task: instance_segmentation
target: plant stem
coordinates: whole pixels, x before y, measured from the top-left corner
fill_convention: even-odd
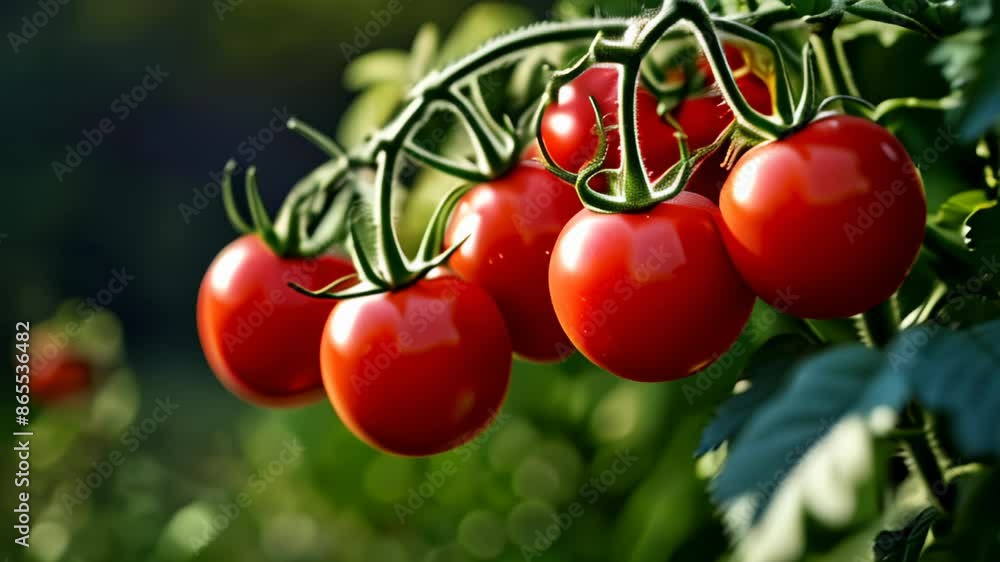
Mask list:
[[[945,475],[931,441],[934,430],[930,421],[914,403],[908,410],[908,416],[913,424],[899,429],[905,432],[900,436],[904,450],[920,478],[924,484],[932,501],[941,512],[947,514],[953,510],[956,502],[956,489],[950,485]]]
[[[900,320],[900,313],[897,299],[894,295],[865,313],[859,318],[858,327],[862,342],[872,348],[881,348],[888,344],[899,331]]]

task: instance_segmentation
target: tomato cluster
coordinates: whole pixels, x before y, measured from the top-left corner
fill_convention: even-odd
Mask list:
[[[398,455],[429,455],[460,445],[481,431],[501,406],[509,383],[512,353],[533,361],[559,361],[576,350],[615,375],[642,382],[675,380],[696,373],[718,359],[742,332],[757,298],[783,304],[786,312],[810,319],[861,314],[891,296],[906,277],[922,242],[926,208],[921,180],[903,146],[883,128],[861,118],[837,115],[818,119],[782,139],[757,146],[740,157],[731,171],[722,165],[728,150],[719,148],[700,163],[681,195],[634,213],[604,213],[584,208],[573,187],[528,154],[498,178],[472,187],[458,200],[443,236],[444,248],[458,247],[443,268],[403,286],[334,303],[293,293],[286,285],[319,286],[353,271],[347,260],[329,255],[309,260],[279,257],[256,236],[244,236],[225,249],[210,267],[199,294],[198,323],[202,344],[214,372],[235,394],[264,405],[299,404],[325,391],[342,421],[365,442]],[[601,109],[609,147],[604,167],[616,167],[621,157],[615,121],[619,74],[615,67],[596,66],[566,85],[541,117],[539,139],[556,165],[572,173],[594,158],[599,134],[591,97]],[[672,107],[669,119],[657,114],[657,96],[640,86],[635,98],[640,156],[652,181],[679,161],[681,152],[673,123],[683,130],[692,149],[713,145],[734,119],[704,61],[698,61],[701,88]],[[730,47],[725,50],[741,93],[759,113],[772,112],[768,81],[752,72],[743,52]],[[865,212],[876,220],[858,223]]]

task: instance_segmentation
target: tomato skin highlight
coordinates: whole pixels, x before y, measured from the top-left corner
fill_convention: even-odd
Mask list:
[[[336,301],[312,298],[296,292],[287,285],[291,281],[308,288],[317,288],[353,272],[353,265],[345,258],[325,255],[310,259],[280,258],[256,235],[245,235],[235,240],[220,252],[209,267],[200,286],[197,309],[199,338],[208,363],[221,382],[232,392],[248,402],[269,407],[285,407],[301,405],[322,398],[323,390],[319,362],[319,335]]]
[[[428,456],[454,448],[475,437],[495,417],[505,397],[509,383],[512,359],[510,342],[501,313],[485,291],[453,276],[421,280],[399,291],[345,300],[333,310],[323,332],[320,356],[325,387],[338,416],[353,433],[375,448],[401,456]]]
[[[584,209],[567,224],[554,248],[549,275],[549,286],[557,316],[575,346],[594,363],[623,378],[644,382],[661,382],[690,376],[719,358],[737,338],[750,315],[755,298],[737,274],[726,253],[717,225],[719,211],[704,197],[686,192],[641,214],[600,214]]]
[[[548,270],[551,251],[564,225],[583,208],[574,188],[554,176],[536,161],[523,161],[502,177],[476,186],[462,197],[454,211],[445,236],[445,246],[449,247],[469,236],[456,253],[450,258],[449,265],[461,278],[486,290],[500,309],[511,337],[514,351],[525,358],[536,361],[559,361],[569,354],[572,348],[555,315],[548,290]]]
[[[883,127],[858,117],[840,115],[822,119],[784,139],[752,148],[738,161],[722,191],[720,203],[727,246],[740,273],[759,296],[769,303],[784,301],[790,314],[807,318],[836,318],[862,313],[885,301],[900,287],[916,258],[924,236],[927,207],[922,181],[903,145]]]

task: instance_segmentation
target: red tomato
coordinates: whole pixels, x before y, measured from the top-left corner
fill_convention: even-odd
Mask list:
[[[621,377],[644,382],[673,380],[691,375],[718,359],[737,338],[750,315],[755,297],[739,277],[729,259],[717,228],[718,210],[704,197],[686,192],[646,212],[631,214],[601,214],[583,210],[566,225],[554,248],[549,274],[549,287],[558,319],[577,348],[593,362]]]
[[[576,172],[594,156],[597,147],[596,120],[588,98],[594,96],[605,116],[604,123],[609,128],[617,123],[617,85],[619,73],[616,67],[594,66],[559,90],[558,100],[545,110],[540,127],[543,142],[555,163],[572,172]],[[679,160],[680,154],[674,128],[656,114],[657,99],[641,85],[637,90],[636,108],[637,128],[643,161],[650,180],[655,180]],[[688,137],[689,148],[693,150],[712,144],[733,119],[732,113],[718,92],[686,99],[673,110],[673,115]],[[758,111],[769,114],[773,111],[770,92],[763,80],[751,73],[737,79],[737,85],[751,106]],[[719,167],[721,156],[713,166],[700,165],[689,188],[716,201],[727,170]],[[617,167],[620,162],[620,144],[617,130],[608,131],[608,154],[604,167]],[[598,188],[603,180],[598,179],[594,183]]]
[[[731,110],[719,93],[685,99],[674,111],[675,117],[688,136],[688,141],[692,151],[713,143],[734,118]],[[685,189],[704,196],[714,203],[718,204],[720,191],[729,173],[729,169],[722,167],[729,145],[724,145],[700,162]],[[770,92],[763,80],[754,75],[746,75],[736,80],[739,88],[750,106],[759,112],[770,115],[773,111]]]
[[[735,45],[728,44],[724,44],[723,49],[729,66],[734,75],[739,77],[747,68],[748,64],[743,50]],[[714,74],[708,61],[704,55],[700,55],[695,63],[698,70],[704,77],[704,86],[710,86],[715,84],[716,80]]]
[[[398,291],[345,300],[332,311],[323,333],[320,353],[324,383],[334,407],[344,424],[363,441],[384,451],[405,456],[429,455],[452,449],[473,438],[494,418],[506,395],[511,371],[511,344],[500,311],[484,290],[452,276],[421,280]]]
[[[582,207],[574,188],[554,176],[536,161],[523,161],[503,177],[476,186],[459,200],[446,233],[445,245],[449,247],[470,236],[448,262],[459,277],[486,290],[499,307],[510,333],[514,351],[530,360],[547,361],[563,359],[572,349],[555,315],[548,292],[548,270],[551,251],[562,228]]]
[[[604,124],[609,127],[617,123],[619,70],[612,66],[596,66],[589,69],[558,91],[558,99],[545,110],[540,127],[543,142],[554,162],[568,171],[576,172],[595,155],[598,142],[595,114],[588,97],[594,97],[604,117]],[[651,178],[657,177],[678,160],[679,154],[673,128],[656,114],[657,100],[648,90],[640,86],[637,91],[637,128],[639,137],[644,139],[641,149],[644,163]],[[609,130],[607,134],[608,145],[605,168],[615,168],[621,163],[618,130]]]
[[[84,359],[65,349],[58,350],[55,354],[50,357],[44,356],[45,344],[41,344],[42,348],[33,354],[30,366],[30,395],[41,402],[48,403],[55,403],[85,393],[92,387],[93,381],[91,364]]]
[[[721,193],[721,212],[726,225],[726,244],[740,273],[760,297],[771,304],[782,302],[790,314],[810,318],[843,317],[865,312],[892,295],[901,285],[917,255],[923,239],[926,217],[926,201],[921,179],[904,147],[893,135],[875,123],[853,116],[832,116],[816,122],[782,140],[760,145],[747,152],[736,164]]]
[[[291,406],[309,402],[322,396],[322,381],[319,365],[319,336],[335,301],[312,298],[298,293],[287,286],[290,281],[309,288],[317,288],[354,271],[348,259],[332,256],[322,256],[311,259],[284,259],[278,256],[256,235],[247,235],[237,239],[222,250],[209,267],[200,287],[197,310],[200,341],[209,365],[223,384],[235,394],[252,403],[267,406]]]

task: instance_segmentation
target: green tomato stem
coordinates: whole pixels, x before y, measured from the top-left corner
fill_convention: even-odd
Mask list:
[[[909,421],[899,428],[898,436],[910,465],[924,485],[932,502],[943,514],[949,514],[953,511],[957,499],[956,490],[947,477],[943,469],[938,449],[934,448],[934,427],[931,419],[917,404],[910,404],[905,415]]]
[[[828,96],[845,95],[860,98],[860,93],[854,81],[850,66],[843,51],[842,45],[836,39],[834,35],[836,27],[835,20],[828,25],[823,25],[814,34],[814,45],[820,70],[826,86]]]

